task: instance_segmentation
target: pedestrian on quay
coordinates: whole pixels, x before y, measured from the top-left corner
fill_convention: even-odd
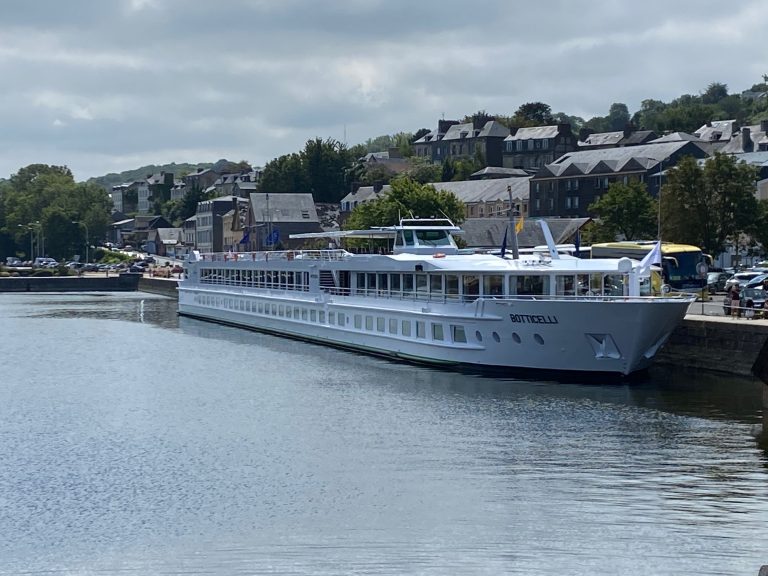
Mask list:
[[[732,317],[739,318],[741,315],[741,311],[740,302],[741,292],[739,283],[735,283],[731,290],[731,306],[730,308]]]
[[[750,320],[754,318],[755,313],[754,306],[754,300],[748,297],[745,301],[744,311],[744,315],[746,319]]]

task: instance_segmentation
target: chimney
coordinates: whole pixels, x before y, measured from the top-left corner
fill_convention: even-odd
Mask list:
[[[751,137],[751,132],[748,126],[741,129],[742,139],[742,152],[752,152],[754,147]]]
[[[768,133],[768,119],[764,119],[760,121],[760,131],[764,133]]]

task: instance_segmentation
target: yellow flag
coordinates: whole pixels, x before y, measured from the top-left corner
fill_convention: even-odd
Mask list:
[[[515,224],[515,233],[518,234],[523,230],[524,219],[521,215]]]

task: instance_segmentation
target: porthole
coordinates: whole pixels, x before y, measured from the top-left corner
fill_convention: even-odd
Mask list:
[[[482,333],[481,335],[480,331],[476,331],[475,334],[476,339],[480,342],[484,341],[483,340]]]
[[[498,333],[494,331],[492,334],[494,341],[498,343],[500,342],[500,337]]]
[[[519,334],[515,332],[512,335],[514,342],[520,344],[521,342],[521,338]]]
[[[542,336],[540,334],[536,334],[534,335],[534,339],[538,344],[542,345],[544,344],[544,340]]]

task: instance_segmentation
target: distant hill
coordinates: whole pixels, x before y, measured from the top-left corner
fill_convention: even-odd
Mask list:
[[[92,182],[105,188],[109,193],[114,185],[146,179],[150,175],[162,172],[172,172],[175,178],[179,178],[200,168],[210,168],[219,173],[234,173],[243,170],[251,170],[250,166],[244,161],[236,162],[221,159],[214,163],[189,164],[185,163],[174,163],[163,165],[150,165],[132,170],[119,173],[112,173],[102,176],[92,178],[87,181]]]
[[[132,170],[125,171],[120,173],[112,173],[102,176],[89,179],[88,181],[96,184],[111,192],[114,185],[146,179],[148,175],[155,174],[161,172],[171,172],[177,178],[195,171],[199,168],[209,168],[213,166],[213,163],[190,164],[184,163],[177,164],[173,163],[164,165],[149,165]]]

